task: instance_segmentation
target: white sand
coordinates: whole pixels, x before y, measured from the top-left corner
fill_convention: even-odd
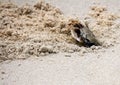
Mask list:
[[[52,55],[44,57],[38,58],[32,58],[25,60],[17,60],[10,62],[8,61],[1,63],[0,71],[3,72],[5,72],[5,74],[1,74],[0,79],[0,85],[119,85],[120,83],[120,49],[119,51],[120,45],[118,45],[116,46],[105,50],[105,52],[100,52],[96,54],[94,53],[89,53],[82,57],[76,54],[63,54],[61,53],[56,55]],[[67,55],[67,57],[64,56]]]
[[[119,34],[120,22],[118,18],[116,21],[112,21],[112,23],[116,23],[112,26],[109,26],[109,23],[106,28],[106,24],[103,23],[103,20],[101,24],[101,17],[95,18],[93,22],[96,22],[99,18],[100,22],[100,27],[95,25],[90,21],[90,27],[94,28],[92,29],[91,29],[102,43],[102,47],[98,50],[97,50],[96,46],[94,51],[94,47],[89,49],[83,48],[85,47],[80,47],[81,50],[79,52],[69,53],[64,51],[56,54],[51,54],[43,57],[39,56],[38,58],[34,56],[24,60],[7,60],[1,63],[0,64],[0,85],[120,85],[120,42]],[[87,16],[89,6],[94,6],[93,2],[97,2],[97,6],[99,1],[99,0],[92,1],[88,0],[83,0],[83,2],[78,0],[75,0],[73,4],[72,1],[67,2],[68,0],[63,1],[53,0],[45,0],[60,8],[64,12],[66,16],[72,16],[75,14],[77,16],[86,14]],[[115,7],[120,3],[120,1],[116,0],[113,2],[112,0],[106,1],[101,1],[100,2],[103,6],[107,6],[108,9],[112,9],[114,10],[109,10],[106,14],[110,15],[109,14],[109,12],[116,13],[118,16],[120,12],[119,6]],[[72,47],[68,48],[66,49],[74,49],[74,46],[75,45],[67,45]],[[91,16],[89,20],[93,19],[94,17],[95,16],[90,14]],[[79,1],[82,5],[76,5]],[[104,15],[104,18],[108,19],[108,17]],[[66,2],[68,7],[65,8]],[[79,14],[79,10],[83,12]],[[70,11],[66,12],[68,8],[69,10]],[[108,21],[104,22],[108,24]],[[97,28],[98,32],[95,32]],[[16,59],[19,56],[15,56]],[[72,12],[73,8],[75,10]],[[31,37],[34,39],[34,36]],[[84,15],[82,19],[85,17]],[[85,10],[82,9],[86,8],[85,9]],[[97,26],[95,27],[92,26]],[[100,29],[103,28],[105,29]],[[83,53],[86,52],[88,53]]]

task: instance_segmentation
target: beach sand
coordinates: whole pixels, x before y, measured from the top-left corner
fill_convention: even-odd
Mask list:
[[[115,1],[111,0],[80,0],[82,1],[77,0],[71,1],[73,0],[66,0],[62,1],[56,0],[47,0],[44,2],[40,3],[40,1],[29,0],[23,1],[25,0],[12,0],[9,2],[7,0],[1,1],[0,6],[0,62],[1,60],[0,67],[0,85],[27,85],[25,84],[32,85],[69,85],[120,85],[120,43],[119,33],[120,29],[120,1],[116,0]],[[93,32],[97,39],[101,44],[101,46],[93,46],[89,48],[82,46],[78,46],[74,41],[67,26],[69,19],[79,19],[82,23],[87,22],[90,29]]]

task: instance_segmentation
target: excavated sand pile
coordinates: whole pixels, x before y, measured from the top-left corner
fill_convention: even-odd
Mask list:
[[[98,6],[92,6],[89,15],[85,19],[89,24],[90,29],[91,29],[96,36],[98,40],[102,43],[102,46],[94,47],[96,46],[90,47],[92,48],[81,47],[75,44],[70,34],[69,29],[67,29],[67,23],[69,19],[64,17],[64,16],[60,10],[54,7],[47,3],[43,2],[39,2],[33,6],[29,5],[25,5],[21,7],[18,7],[17,5],[10,3],[0,3],[0,60],[14,59],[18,59],[27,58],[31,56],[35,56],[40,57],[38,56],[43,56],[54,53],[62,52],[66,52],[70,53],[77,52],[83,54],[87,52],[92,52],[94,51],[102,48],[111,46],[118,42],[119,42],[117,38],[120,34],[116,32],[118,32],[120,27],[118,23],[115,22],[120,18],[120,16],[113,14],[109,13],[106,8]]]
[[[90,16],[86,18],[86,20],[88,19],[89,26],[96,36],[98,40],[100,40],[102,42],[102,46],[104,47],[108,47],[114,45],[115,43],[119,43],[119,38],[118,40],[119,36],[118,38],[119,34],[120,22],[120,14],[116,14],[108,11],[106,7],[100,6],[93,6],[89,8],[92,10],[90,10],[88,15]]]

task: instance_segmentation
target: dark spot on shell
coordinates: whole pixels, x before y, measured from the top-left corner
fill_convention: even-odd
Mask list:
[[[80,37],[80,33],[81,33],[79,29],[74,29],[74,30],[76,33],[78,37]]]
[[[83,28],[84,26],[83,25],[79,23],[80,24],[75,24],[74,27]]]
[[[90,47],[94,45],[97,46],[95,43],[91,42],[87,39],[83,39],[84,46],[86,47]]]

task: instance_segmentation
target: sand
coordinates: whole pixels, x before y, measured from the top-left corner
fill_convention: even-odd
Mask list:
[[[43,2],[39,2],[32,5],[26,4],[19,6],[12,3],[0,3],[0,59],[1,63],[0,64],[0,70],[1,74],[0,79],[0,84],[3,85],[12,85],[10,84],[17,85],[24,85],[29,84],[34,85],[38,84],[45,85],[53,84],[54,85],[66,85],[70,84],[74,85],[78,84],[93,85],[107,85],[105,84],[114,85],[120,85],[119,62],[120,61],[119,54],[119,49],[120,45],[119,40],[120,40],[119,36],[120,26],[120,17],[119,12],[117,13],[112,11],[106,6],[101,5],[93,3],[89,8],[85,16],[76,18],[72,17],[74,15],[69,16],[65,15],[65,12],[60,9],[55,7],[50,4]],[[72,18],[79,19],[82,23],[87,22],[90,29],[94,34],[101,44],[101,46],[93,46],[89,48],[82,46],[78,46],[75,42],[70,33],[70,31],[67,27],[68,20]],[[114,76],[115,77],[111,77],[111,75]]]
[[[66,52],[70,53],[77,52],[81,53],[81,55],[88,52],[96,51],[105,47],[109,47],[114,45],[114,44],[120,42],[116,40],[116,37],[120,35],[119,34],[114,32],[117,32],[119,28],[115,22],[118,18],[119,20],[119,16],[113,13],[107,12],[107,8],[99,6],[91,6],[87,16],[85,18],[83,22],[87,22],[89,27],[101,44],[103,46],[94,46],[90,48],[88,48],[81,46],[81,47],[77,45],[76,44],[72,38],[70,31],[67,27],[68,22],[69,18],[64,16],[60,10],[60,9],[54,7],[47,3],[43,2],[39,2],[33,6],[29,5],[25,5],[21,7],[18,7],[17,5],[10,3],[1,3],[1,27],[0,36],[1,42],[0,46],[1,48],[0,53],[0,58],[1,60],[5,60],[12,59],[10,60],[17,59],[27,58],[33,56],[34,56],[38,57],[61,52]],[[112,34],[114,36],[111,36],[111,32]]]

